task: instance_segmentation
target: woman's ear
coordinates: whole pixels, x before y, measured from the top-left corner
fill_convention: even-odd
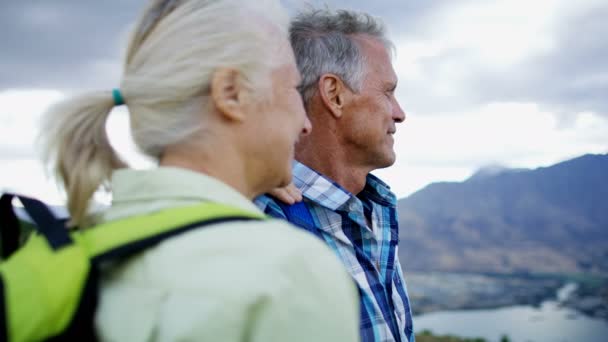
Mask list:
[[[241,73],[235,69],[227,68],[220,68],[215,70],[212,76],[210,86],[210,94],[212,101],[220,116],[230,121],[243,121],[245,118],[245,113],[243,109],[243,92],[246,91]]]

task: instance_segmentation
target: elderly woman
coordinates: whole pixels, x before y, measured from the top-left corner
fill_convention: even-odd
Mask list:
[[[290,183],[293,148],[299,136],[312,130],[297,90],[300,78],[287,37],[287,15],[278,2],[270,0],[157,0],[149,5],[136,28],[128,48],[120,89],[85,94],[62,102],[49,111],[44,118],[41,136],[47,161],[66,189],[72,224],[83,227],[96,223],[148,215],[166,209],[208,202],[224,204],[260,214],[251,199],[276,187]],[[217,341],[356,341],[358,326],[357,293],[346,272],[330,250],[313,236],[294,228],[284,221],[264,220],[220,223],[180,234],[123,261],[106,265],[101,275],[100,298],[95,317],[95,331],[99,339],[115,341],[180,340]],[[109,143],[104,127],[113,106],[123,104],[128,107],[133,137],[140,150],[158,162],[158,167],[148,170],[130,170]],[[112,206],[94,220],[88,210],[92,195],[102,185],[109,185],[113,195]]]

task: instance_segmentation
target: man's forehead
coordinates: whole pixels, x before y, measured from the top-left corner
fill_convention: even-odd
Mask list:
[[[397,82],[397,76],[392,65],[392,60],[388,50],[382,41],[376,37],[368,36],[356,38],[358,42],[367,67],[366,69],[373,72],[381,72],[386,80],[394,84]]]
[[[379,38],[368,35],[359,35],[357,36],[353,36],[355,41],[359,47],[361,53],[363,54],[365,58],[373,60],[376,63],[386,63],[391,64],[391,56],[388,49],[385,44],[384,41]]]

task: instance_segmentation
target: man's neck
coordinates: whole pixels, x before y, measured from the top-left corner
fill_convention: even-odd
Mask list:
[[[296,160],[315,170],[336,183],[351,193],[355,195],[362,191],[365,186],[367,176],[371,170],[355,166],[347,161],[347,155],[342,151],[329,148],[312,148],[301,142],[296,151]]]

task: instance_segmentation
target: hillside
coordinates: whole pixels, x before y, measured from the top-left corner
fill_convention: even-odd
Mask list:
[[[398,202],[401,232],[400,256],[404,268],[411,270],[425,270],[506,273],[521,272],[577,272],[608,273],[608,155],[587,155],[552,166],[530,170],[493,168],[489,170],[482,170],[462,183],[434,183]]]

